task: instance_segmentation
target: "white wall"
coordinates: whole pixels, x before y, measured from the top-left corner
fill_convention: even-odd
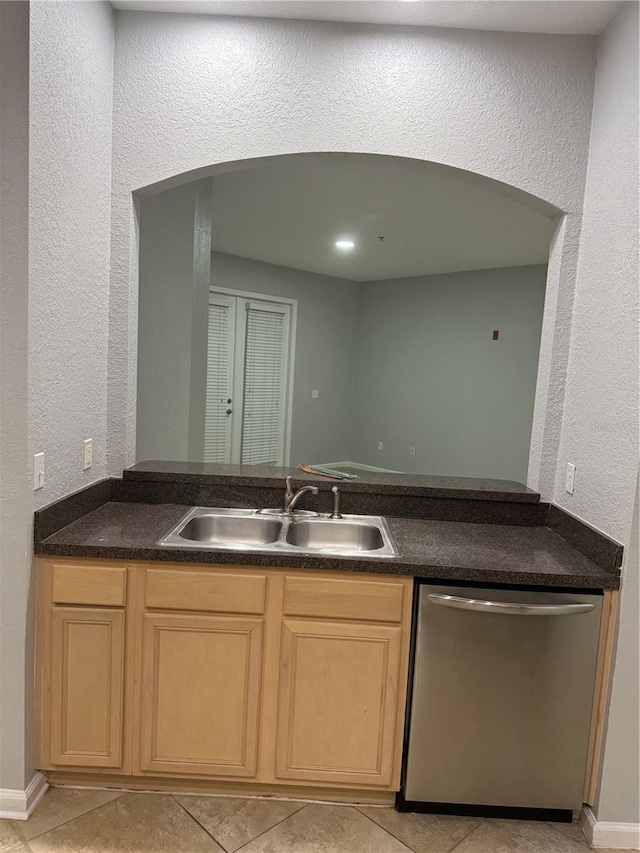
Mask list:
[[[204,448],[209,288],[211,249],[211,180],[190,183],[140,201],[140,255],[137,422],[136,450],[138,460],[178,460],[202,461]]]
[[[0,788],[23,790],[32,775],[31,746],[24,733],[32,731],[32,637],[30,613],[30,569],[31,495],[28,482],[28,392],[27,359],[28,289],[28,142],[29,8],[27,3],[0,3]]]
[[[597,812],[598,820],[640,823],[638,769],[638,623],[639,579],[637,514],[633,537],[632,516],[638,469],[638,4],[625,2],[600,39],[589,161],[569,373],[555,498],[558,503],[632,548],[627,552],[623,574],[619,634],[601,794]],[[577,464],[576,489],[573,497],[564,492],[563,475],[567,460]]]
[[[9,150],[9,175],[2,171],[2,197],[11,204],[10,265],[5,266],[3,242],[2,321],[2,486],[0,490],[2,529],[0,549],[3,612],[2,617],[2,760],[0,764],[0,788],[24,789],[32,774],[32,605],[31,556],[32,509],[106,475],[106,390],[109,260],[112,87],[114,33],[112,8],[107,2],[1,3],[3,95],[8,91],[13,135],[7,140],[3,115],[3,167],[6,143]],[[31,453],[46,451],[47,484],[40,492],[30,492]],[[82,439],[94,440],[94,464],[90,472],[82,472]],[[29,116],[27,137],[25,90],[28,78]],[[28,236],[28,302],[25,250]],[[29,414],[27,423],[27,365]]]
[[[297,299],[297,321],[291,451],[291,464],[336,461],[350,459],[352,398],[354,391],[353,365],[356,361],[358,304],[360,285],[355,282],[247,259],[221,253],[214,253],[211,268],[211,286],[250,291]],[[310,397],[313,389],[320,391],[317,400]]]
[[[106,386],[110,252],[111,145],[114,36],[112,7],[107,2],[53,2],[31,3],[30,163],[29,294],[30,439],[32,451],[46,453],[46,485],[33,495],[36,508],[106,475]],[[93,467],[83,472],[83,440],[93,438]]]
[[[547,387],[540,388],[533,435],[539,449],[534,479],[548,498],[553,492],[574,280],[591,112],[595,43],[593,38],[443,30],[388,28],[274,20],[214,18],[117,12],[112,229],[112,284],[110,300],[109,471],[116,473],[135,458],[135,431],[131,422],[135,407],[136,303],[135,222],[130,192],[193,170],[212,173],[212,164],[303,151],[360,151],[426,159],[489,176],[537,196],[569,214],[551,262],[553,281],[547,292],[548,310],[541,353],[542,375],[558,389],[546,406]]]
[[[638,4],[625,3],[602,37],[599,46],[593,117],[569,367],[554,501],[626,544],[629,540],[638,458]],[[569,496],[564,489],[564,471],[567,461],[577,465],[575,494]]]
[[[355,384],[353,459],[366,464],[408,472],[459,476],[497,478],[522,482],[526,481],[545,290],[546,266],[537,265],[435,275],[365,283],[362,287],[359,358]],[[499,340],[492,340],[493,330],[499,330]],[[378,442],[383,441],[384,451],[378,451]],[[415,455],[409,455],[409,447],[415,447]]]

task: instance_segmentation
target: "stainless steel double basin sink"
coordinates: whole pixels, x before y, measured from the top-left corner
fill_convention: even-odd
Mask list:
[[[289,514],[266,510],[195,507],[189,511],[159,544],[170,547],[259,552],[353,556],[390,557],[399,554],[385,519],[377,516],[345,515],[336,519],[302,511]]]

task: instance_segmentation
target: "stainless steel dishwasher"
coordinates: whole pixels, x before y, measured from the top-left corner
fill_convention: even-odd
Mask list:
[[[485,588],[435,585],[420,581],[416,597],[413,648],[413,683],[408,710],[402,787],[396,802],[399,810],[570,820],[572,810],[582,807],[602,602],[601,592],[544,592],[528,589]]]

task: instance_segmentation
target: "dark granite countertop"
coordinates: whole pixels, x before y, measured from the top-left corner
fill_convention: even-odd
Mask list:
[[[358,480],[340,480],[340,489],[363,493],[413,495],[419,496],[527,503],[538,503],[541,494],[516,481],[445,476],[426,474],[387,473],[343,468],[358,475]],[[332,484],[336,481],[316,475],[306,473],[296,467],[287,468],[257,465],[239,465],[185,462],[170,462],[154,460],[137,464],[123,471],[123,479],[177,483],[190,483],[223,484],[227,486],[281,486],[286,475],[291,475],[297,483]]]
[[[174,504],[152,504],[108,502],[35,544],[37,554],[73,557],[273,566],[406,575],[437,580],[599,589],[616,589],[619,585],[619,573],[606,571],[571,546],[565,539],[545,526],[518,526],[394,518],[387,518],[400,553],[393,558],[318,556],[277,553],[167,548],[157,543],[191,507]]]

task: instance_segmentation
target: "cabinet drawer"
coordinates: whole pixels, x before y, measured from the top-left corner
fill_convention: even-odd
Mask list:
[[[126,602],[126,579],[127,571],[126,567],[101,566],[88,566],[54,563],[52,567],[53,576],[52,601],[56,604],[70,604],[125,607]]]
[[[250,614],[263,614],[265,609],[266,576],[210,572],[200,572],[148,569],[146,575],[145,607],[152,609],[187,610]]]
[[[288,616],[302,616],[327,618],[341,618],[360,621],[401,622],[402,618],[404,590],[403,584],[337,579],[322,579],[287,577],[285,582],[284,605],[284,614]]]

